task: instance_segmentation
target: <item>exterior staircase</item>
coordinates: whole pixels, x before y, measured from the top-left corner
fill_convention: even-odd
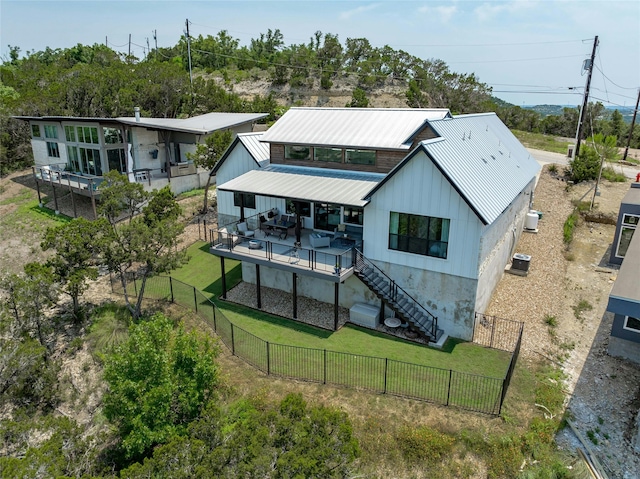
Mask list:
[[[380,269],[363,255],[361,251],[355,249],[354,268],[354,274],[391,309],[395,312],[398,317],[409,324],[410,328],[431,342],[437,342],[445,332],[438,328],[437,318],[425,308]]]

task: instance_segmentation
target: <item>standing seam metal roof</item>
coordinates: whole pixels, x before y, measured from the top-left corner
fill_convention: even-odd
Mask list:
[[[240,192],[275,197],[283,197],[306,201],[341,204],[345,205],[362,207],[369,202],[363,197],[379,182],[386,176],[381,174],[339,170],[277,165],[270,165],[264,168],[250,171],[225,183],[218,186],[218,190]]]
[[[332,147],[349,147],[356,148],[409,150],[414,134],[426,125],[428,121],[450,117],[449,109],[410,109],[340,108],[290,108],[264,135],[261,141],[273,143],[312,145]]]
[[[261,138],[265,132],[260,132],[258,133],[242,133],[237,135],[238,138],[245,147],[249,153],[256,161],[261,166],[266,166],[270,160],[270,149],[269,145],[260,141]]]
[[[431,122],[432,127],[443,137],[444,141],[429,140],[422,142],[424,148],[466,199],[476,210],[487,224],[492,223],[513,201],[539,171],[540,165],[494,113],[466,115]]]

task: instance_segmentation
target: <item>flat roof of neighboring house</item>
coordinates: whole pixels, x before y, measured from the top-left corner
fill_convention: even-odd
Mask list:
[[[333,203],[361,207],[367,204],[368,200],[363,199],[366,194],[370,190],[384,178],[384,174],[317,168],[313,168],[283,165],[270,165],[263,168],[250,171],[225,183],[217,186],[217,190],[255,194],[265,196],[290,198],[295,200],[328,203]]]
[[[159,118],[153,118],[141,117],[139,122],[133,117],[121,117],[116,119],[122,123],[134,126],[143,126],[150,129],[179,131],[197,134],[208,134],[214,131],[233,127],[238,125],[256,121],[269,115],[265,113],[231,113],[213,112],[189,118],[181,119]]]
[[[621,202],[622,204],[633,205],[640,205],[640,183],[633,183],[623,198]]]
[[[614,300],[620,300],[629,303],[637,303],[639,313],[640,311],[640,282],[639,278],[640,266],[640,230],[636,230],[632,238],[616,279],[609,296],[609,304],[607,309],[617,313]]]
[[[430,121],[431,125],[440,137],[423,141],[418,149],[395,167],[388,175],[386,179],[366,196],[369,197],[414,157],[417,151],[423,150],[485,225],[490,224],[497,219],[536,175],[540,168],[536,161],[494,113],[480,114],[463,115]]]
[[[410,108],[398,109],[376,108],[304,108],[290,108],[264,135],[261,141],[272,143],[312,145],[331,147],[344,147],[378,149],[408,150],[411,146],[414,135],[430,121],[450,117],[449,109],[414,109]]]
[[[14,116],[13,118],[27,121],[84,122],[116,123],[147,128],[150,129],[176,131],[197,134],[208,134],[214,131],[224,129],[259,120],[269,115],[265,113],[235,113],[214,112],[189,118],[179,119],[141,117],[139,122],[135,117],[101,118],[91,117],[53,116],[36,117],[32,116]]]

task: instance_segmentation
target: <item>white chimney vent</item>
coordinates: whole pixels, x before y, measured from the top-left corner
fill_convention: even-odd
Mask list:
[[[135,120],[136,122],[140,122],[140,107],[134,107],[135,116]]]

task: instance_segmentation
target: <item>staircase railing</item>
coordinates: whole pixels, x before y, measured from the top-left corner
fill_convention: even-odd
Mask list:
[[[432,321],[432,325],[430,333],[433,338],[437,338],[437,332],[438,328],[437,323],[437,318],[423,306],[405,290],[400,286],[396,282],[377,266],[372,262],[366,258],[360,250],[354,248],[355,254],[355,264],[354,264],[356,272],[362,271],[365,266],[373,268],[379,274],[388,280],[390,288],[389,289],[389,294],[392,300],[397,303],[399,293],[411,300],[417,308],[418,308]]]

